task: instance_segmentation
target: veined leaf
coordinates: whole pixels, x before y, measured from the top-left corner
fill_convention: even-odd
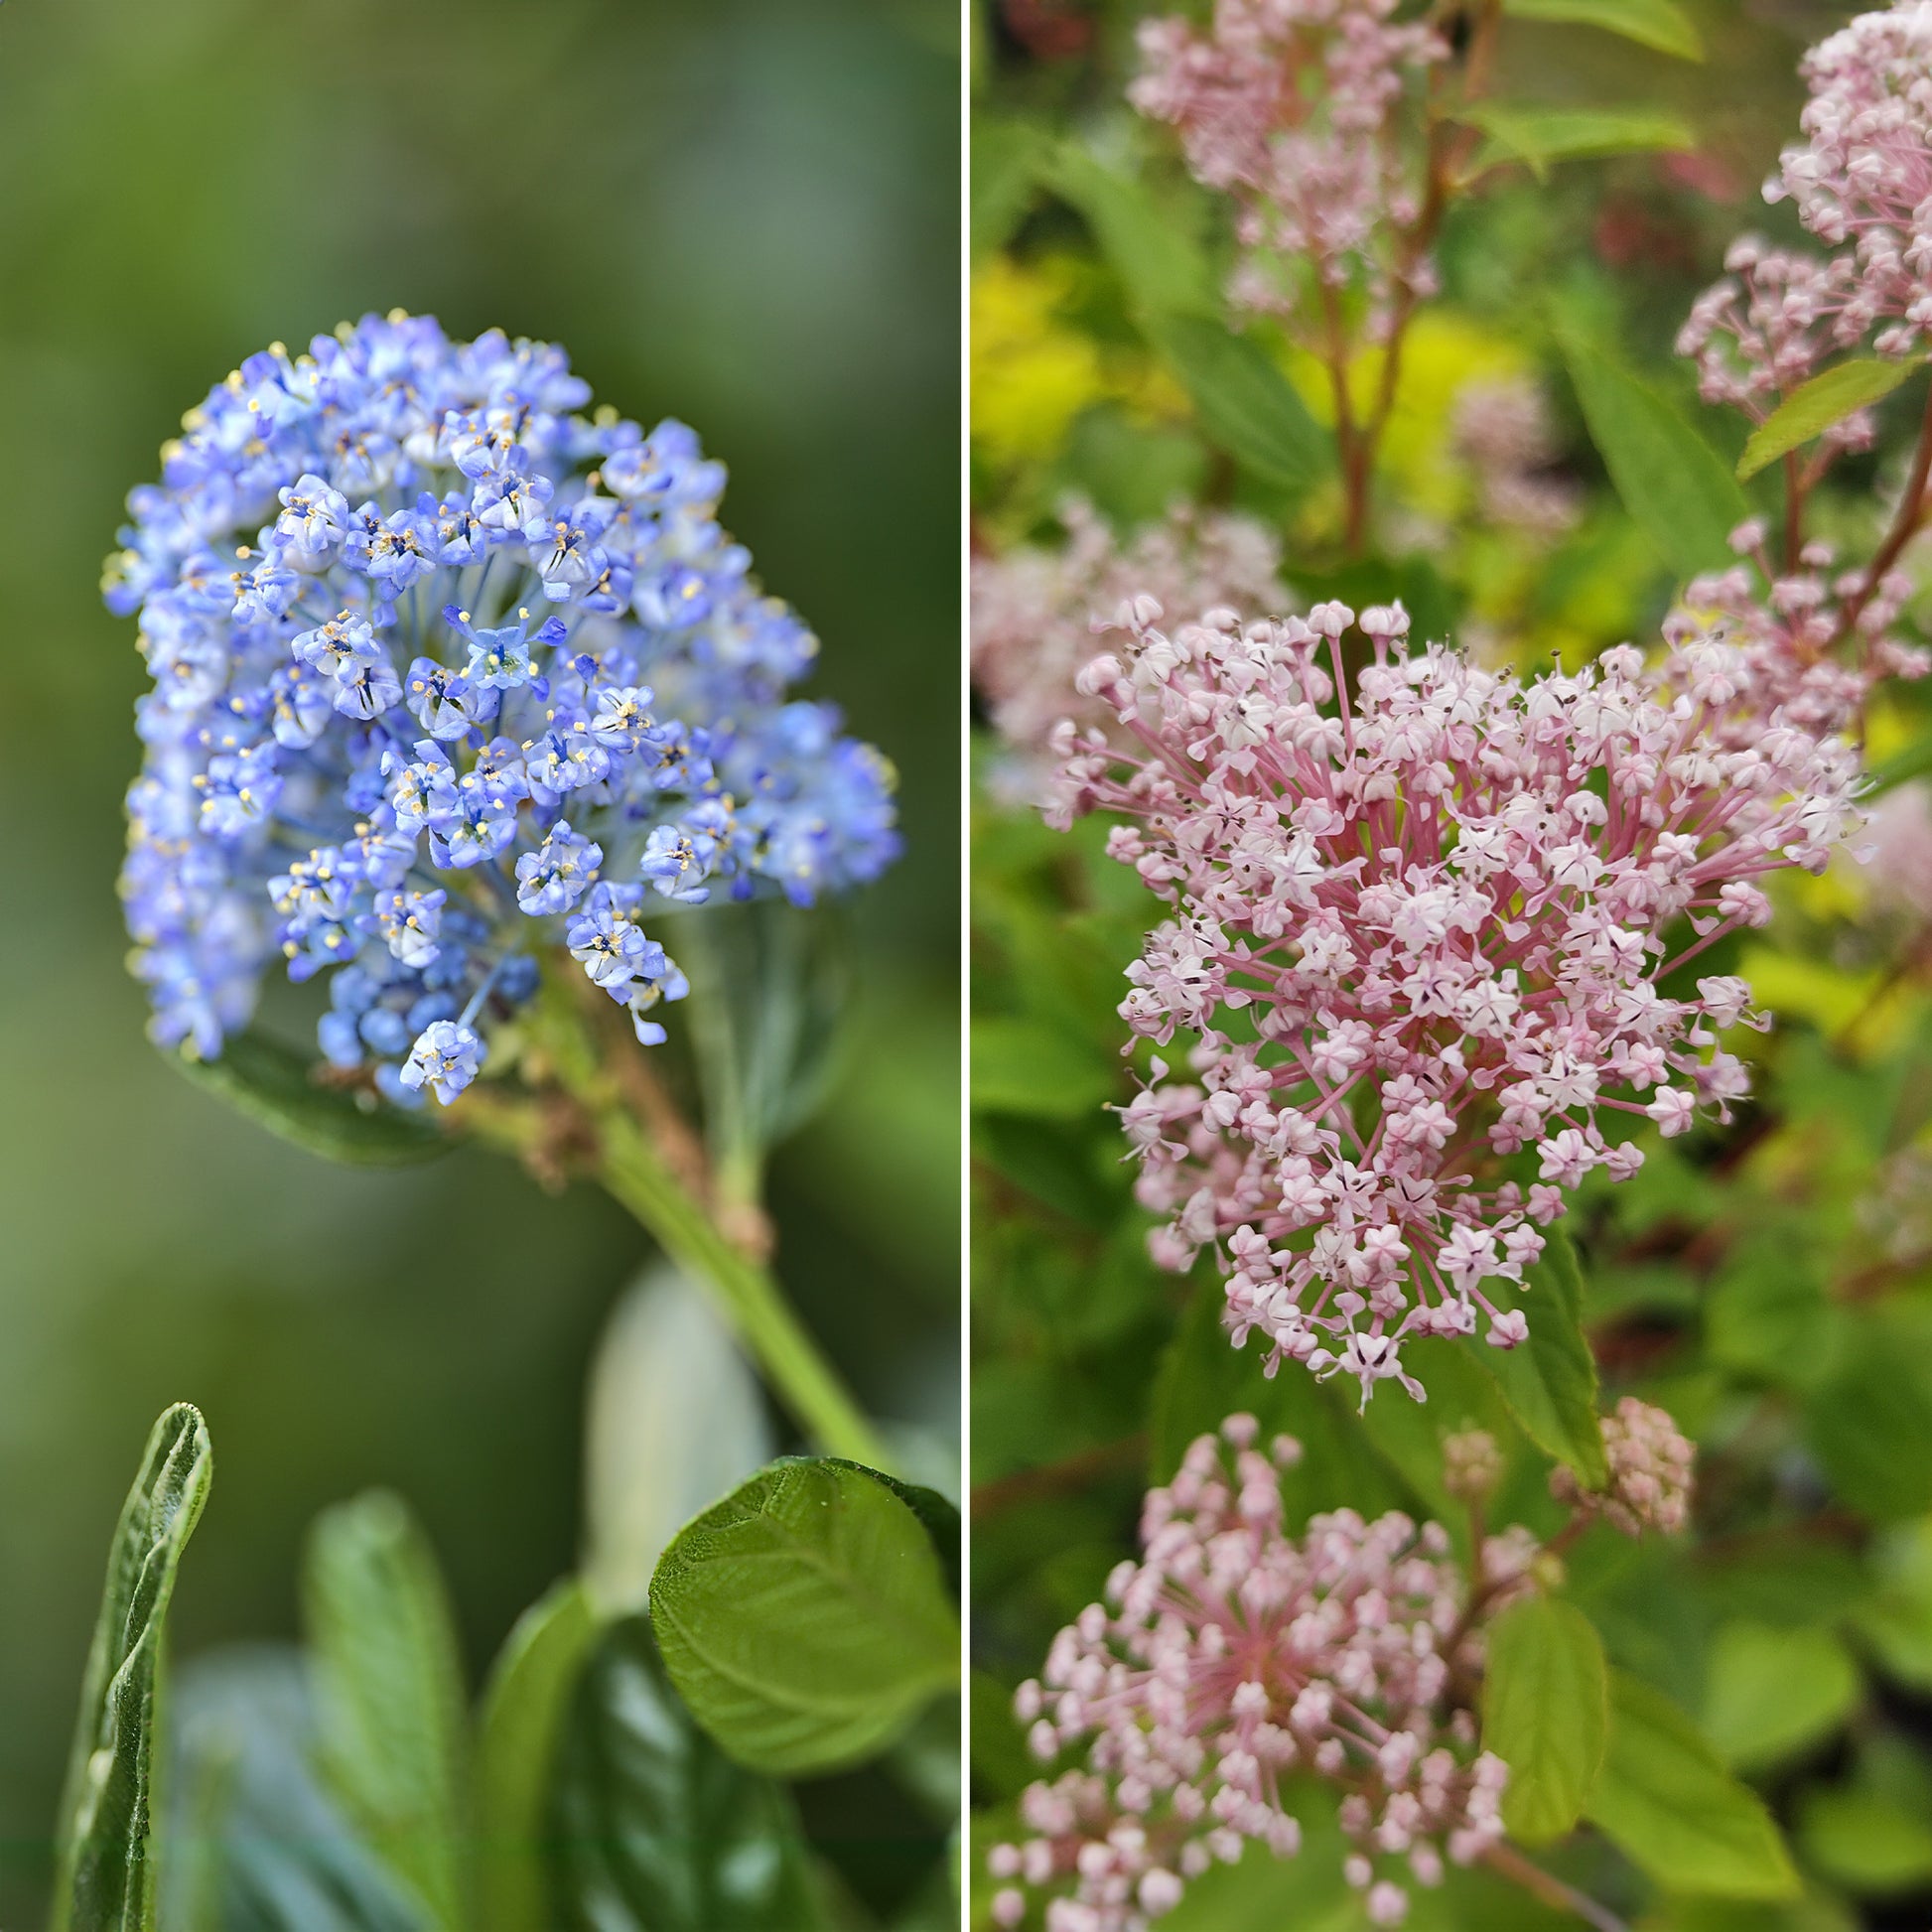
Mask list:
[[[1482,131],[1490,138],[1471,163],[1475,175],[1513,158],[1526,164],[1538,181],[1547,180],[1551,164],[1569,160],[1607,157],[1631,152],[1688,151],[1696,147],[1696,132],[1679,117],[1653,109],[1576,108],[1479,101],[1457,111],[1455,118]]]
[[[548,1813],[568,1713],[599,1629],[581,1584],[570,1578],[558,1584],[518,1619],[494,1665],[483,1698],[479,1728],[476,1779],[480,1898],[486,1932],[547,1932],[552,1923],[547,1884]]]
[[[1766,421],[1752,432],[1736,467],[1738,480],[1746,481],[1789,452],[1798,449],[1856,411],[1879,401],[1903,383],[1927,359],[1922,355],[1898,359],[1857,358],[1839,364],[1808,380],[1784,400]]]
[[[573,1703],[555,1790],[557,1916],[533,1922],[577,1932],[809,1932],[826,1923],[789,1796],[781,1787],[732,1762],[693,1721],[668,1684],[645,1618],[614,1624],[597,1646]]]
[[[652,1622],[666,1668],[694,1718],[742,1764],[775,1775],[795,1775],[853,1764],[887,1746],[932,1698],[953,1689],[959,1679],[958,1624],[929,1528],[886,1479],[855,1464],[800,1458],[774,1463],[680,1532],[659,1561],[650,1591]]]
[[[1208,440],[1264,479],[1288,488],[1307,488],[1332,465],[1331,443],[1281,370],[1257,342],[1232,332],[1217,318],[1174,313],[1150,318],[1146,325],[1151,339],[1190,394],[1201,430]]]
[[[170,1052],[164,1057],[186,1077],[279,1137],[311,1153],[348,1165],[389,1166],[413,1164],[449,1152],[454,1143],[426,1116],[413,1115],[378,1101],[371,1093],[316,1084],[308,1058],[268,1035],[251,1030],[228,1037],[218,1058],[207,1060]]]
[[[163,1413],[151,1432],[137,1478],[126,1499],[110,1548],[105,1586],[85,1671],[60,1819],[54,1932],[150,1932],[156,1922],[156,1881],[153,1812],[160,1667],[166,1616],[181,1558],[206,1502],[212,1479],[212,1449],[206,1424],[194,1406],[178,1403]]]
[[[1561,1227],[1548,1233],[1544,1255],[1528,1272],[1524,1309],[1529,1328],[1528,1340],[1514,1349],[1497,1349],[1476,1338],[1468,1347],[1493,1376],[1525,1433],[1546,1452],[1569,1464],[1587,1488],[1602,1487],[1608,1475],[1598,1419],[1596,1366],[1582,1328],[1583,1280],[1574,1249]]]
[[[1586,1802],[1585,1812],[1636,1864],[1665,1886],[1689,1893],[1759,1899],[1787,1898],[1798,1892],[1798,1879],[1779,1830],[1757,1796],[1733,1778],[1689,1720],[1662,1694],[1623,1673],[1612,1672],[1610,1683],[1610,1735],[1603,1765]]]
[[[1751,509],[1729,469],[1671,402],[1634,376],[1575,331],[1559,327],[1559,340],[1591,437],[1629,515],[1672,569],[1683,579],[1732,562],[1728,534],[1748,517]]]
[[[1687,61],[1702,62],[1705,48],[1693,20],[1672,0],[1503,0],[1503,11],[1508,17],[1547,22],[1589,25]]]
[[[323,1513],[310,1534],[303,1579],[305,1623],[315,1664],[321,1760],[326,1774],[358,1828],[445,1932],[469,1932],[461,1859],[466,1715],[461,1670],[450,1607],[433,1553],[406,1505],[390,1492],[372,1491]]]
[[[1565,1835],[1575,1826],[1603,1760],[1608,1728],[1607,1670],[1600,1641],[1586,1615],[1569,1603],[1537,1595],[1508,1608],[1494,1623],[1487,1639],[1482,1700],[1482,1740],[1511,1767],[1502,1807],[1510,1835],[1528,1844],[1545,1843]]]

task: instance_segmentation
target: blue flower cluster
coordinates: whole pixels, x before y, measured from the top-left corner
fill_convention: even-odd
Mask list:
[[[316,339],[306,355],[271,346],[215,387],[163,452],[163,483],[139,488],[103,589],[113,612],[136,615],[153,686],[137,706],[145,767],[128,794],[129,847],[120,886],[157,1041],[211,1057],[251,1016],[267,962],[279,952],[295,981],[330,974],[321,1053],[403,1105],[455,1098],[487,1051],[482,1026],[531,996],[542,949],[559,945],[633,1018],[640,1040],[664,1038],[655,1009],[688,990],[675,965],[637,921],[647,896],[687,902],[776,889],[800,904],[878,875],[897,854],[890,765],[874,749],[843,736],[832,707],[786,699],[817,646],[793,612],[758,591],[747,554],[715,520],[726,474],[675,421],[649,432],[591,401],[559,347],[491,334],[452,343],[433,320],[392,313]]]

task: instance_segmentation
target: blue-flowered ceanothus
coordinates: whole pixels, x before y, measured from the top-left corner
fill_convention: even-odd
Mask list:
[[[875,750],[842,735],[832,707],[787,698],[817,646],[794,613],[758,590],[747,554],[715,520],[725,473],[675,421],[646,433],[607,408],[587,416],[591,393],[558,347],[491,334],[452,343],[433,320],[395,314],[319,338],[298,357],[276,345],[216,386],[163,452],[163,482],[137,489],[105,594],[116,614],[136,614],[153,686],[136,708],[145,763],[127,798],[131,835],[120,888],[158,1042],[211,1056],[251,1018],[266,967],[279,954],[294,981],[327,973],[331,1003],[317,1030],[324,1058],[405,1105],[460,1094],[485,1058],[487,1027],[534,993],[539,950],[559,945],[629,1014],[645,1043],[666,1037],[656,1009],[688,991],[677,966],[638,923],[646,903],[779,891],[798,904],[876,876],[897,854],[890,767]]]

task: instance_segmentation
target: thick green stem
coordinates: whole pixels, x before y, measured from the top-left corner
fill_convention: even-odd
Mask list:
[[[793,1311],[772,1275],[733,1242],[620,1102],[616,1085],[600,1064],[597,1044],[565,993],[547,984],[535,1017],[559,1084],[586,1112],[599,1142],[595,1171],[598,1179],[696,1283],[707,1288],[781,1403],[822,1450],[890,1472],[893,1462],[880,1437]]]

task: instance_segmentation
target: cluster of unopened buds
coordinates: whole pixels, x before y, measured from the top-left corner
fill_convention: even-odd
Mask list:
[[[1233,1341],[1261,1330],[1272,1370],[1285,1358],[1359,1379],[1364,1399],[1386,1377],[1423,1396],[1400,1353],[1410,1337],[1471,1335],[1511,1347],[1527,1336],[1526,1312],[1510,1305],[1572,1189],[1592,1170],[1624,1179],[1642,1164],[1641,1147],[1602,1131],[1617,1114],[1676,1136],[1747,1091],[1746,1069],[1718,1039],[1750,1012],[1744,981],[1681,971],[1724,935],[1769,918],[1763,879],[1786,866],[1821,871],[1856,816],[1857,758],[1847,745],[1758,713],[1747,655],[1707,635],[1686,635],[1658,671],[1625,645],[1579,671],[1518,680],[1436,645],[1411,651],[1400,606],[1361,614],[1364,664],[1351,679],[1342,644],[1356,618],[1345,605],[1246,626],[1224,612],[1165,634],[1147,599],[1123,611],[1124,647],[1091,663],[1080,683],[1114,710],[1122,739],[1063,726],[1052,823],[1097,809],[1121,815],[1108,849],[1173,904],[1174,916],[1150,935],[1120,1012],[1134,1034],[1160,1044],[1191,1033],[1188,1080],[1155,1057],[1152,1082],[1123,1112],[1143,1203],[1168,1217],[1151,1239],[1157,1260],[1180,1270],[1210,1243],[1223,1261]],[[1739,710],[1759,721],[1731,739],[1724,726]]]
[[[1294,317],[1305,299],[1299,267],[1305,263],[1323,289],[1359,288],[1367,295],[1371,339],[1386,325],[1398,287],[1415,296],[1434,292],[1434,269],[1426,255],[1399,246],[1399,237],[1418,221],[1423,200],[1421,144],[1402,141],[1393,120],[1402,102],[1434,65],[1449,58],[1449,47],[1431,25],[1394,22],[1395,0],[1217,0],[1211,31],[1204,35],[1182,17],[1151,20],[1139,29],[1144,69],[1128,96],[1142,114],[1176,126],[1189,169],[1202,183],[1235,197],[1243,255],[1230,292],[1238,305],[1259,313]]]
[[[1239,1414],[1191,1445],[1173,1481],[1147,1494],[1142,1523],[1143,1559],[1116,1568],[1106,1595],[1053,1641],[1042,1679],[1021,1687],[1015,1706],[1041,1760],[1079,1748],[1085,1766],[1029,1787],[1020,1810],[1030,1836],[992,1850],[997,1923],[1018,1926],[1042,1894],[1046,1932],[1133,1932],[1176,1905],[1188,1881],[1256,1842],[1282,1858],[1299,1852],[1302,1828],[1285,1803],[1285,1781],[1306,1773],[1339,1793],[1347,1880],[1361,1892],[1371,1924],[1399,1924],[1408,1911],[1408,1883],[1439,1884],[1447,1861],[1469,1864],[1500,1841],[1505,1765],[1479,1749],[1464,1691],[1480,1672],[1484,1621],[1527,1588],[1521,1534],[1501,1540],[1473,1596],[1442,1529],[1393,1512],[1371,1522],[1346,1509],[1312,1517],[1300,1538],[1285,1533],[1280,1476],[1302,1453],[1291,1437],[1260,1448],[1255,1418]]]
[[[1550,1479],[1553,1496],[1587,1514],[1598,1513],[1621,1533],[1634,1539],[1650,1529],[1667,1535],[1680,1533],[1689,1523],[1695,1449],[1668,1412],[1626,1395],[1600,1424],[1609,1479],[1601,1491],[1584,1489],[1569,1466],[1560,1463]]]

